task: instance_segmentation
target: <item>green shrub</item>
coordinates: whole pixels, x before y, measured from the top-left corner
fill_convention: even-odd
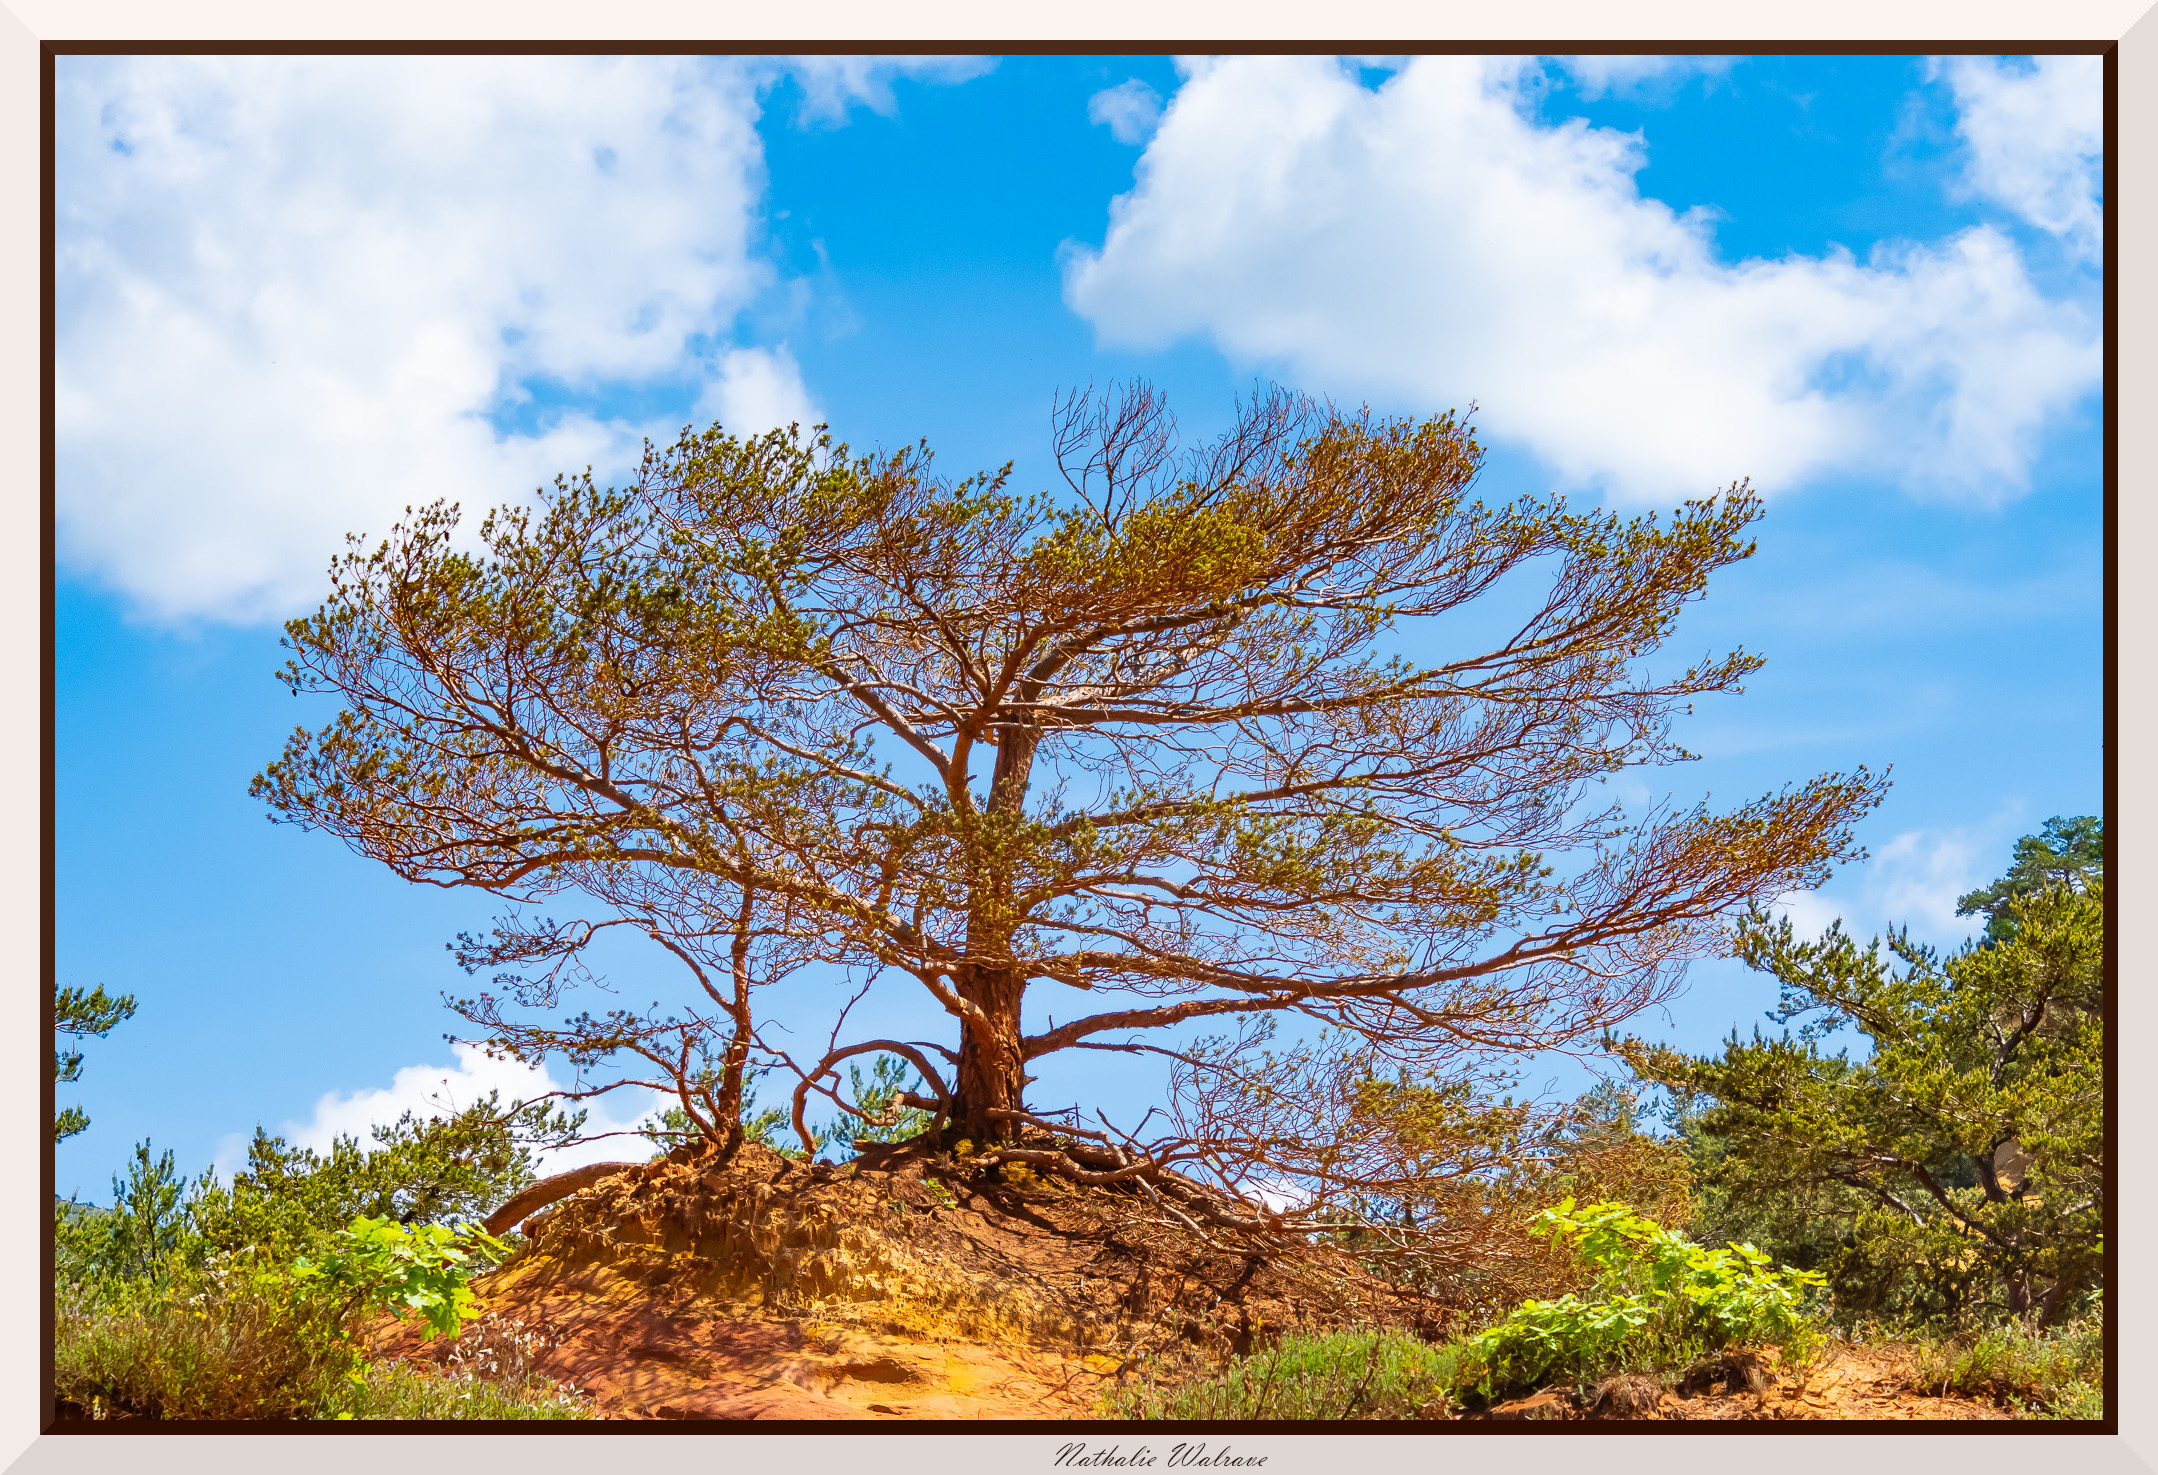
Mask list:
[[[1824,1281],[1817,1273],[1772,1267],[1768,1256],[1746,1244],[1711,1250],[1612,1201],[1576,1209],[1570,1198],[1536,1216],[1534,1231],[1572,1240],[1579,1254],[1599,1272],[1587,1296],[1570,1294],[1555,1301],[1527,1301],[1503,1321],[1462,1343],[1462,1372],[1486,1396],[1560,1375],[1585,1383],[1608,1372],[1666,1372],[1732,1344],[1794,1344],[1801,1356],[1815,1335],[1809,1303]]]
[[[2027,1406],[2041,1417],[2081,1419],[2103,1418],[2103,1347],[2101,1319],[2094,1315],[2048,1334],[2034,1334],[2013,1321],[1970,1336],[1921,1345],[1913,1367],[1913,1381],[1930,1392],[1996,1398]]]
[[[73,1287],[63,1291],[59,1306],[55,1392],[94,1417],[245,1420],[568,1419],[596,1417],[593,1401],[532,1371],[529,1356],[495,1357],[504,1337],[451,1359],[450,1368],[438,1373],[398,1364],[369,1365],[322,1306],[280,1295],[265,1281],[235,1292],[104,1301]]]
[[[530,1144],[560,1141],[582,1118],[546,1113],[541,1106],[503,1109],[495,1092],[463,1111],[447,1118],[423,1120],[409,1111],[394,1125],[373,1128],[374,1146],[364,1148],[354,1136],[339,1136],[325,1153],[294,1146],[257,1129],[245,1166],[225,1185],[211,1172],[195,1183],[185,1203],[190,1250],[197,1258],[258,1248],[283,1261],[318,1248],[323,1239],[359,1217],[392,1219],[404,1226],[478,1219],[535,1181]]]
[[[358,1410],[412,1405],[413,1395],[369,1369],[349,1331],[355,1317],[376,1311],[424,1318],[430,1336],[451,1334],[476,1313],[468,1283],[473,1253],[498,1254],[504,1246],[477,1229],[426,1225],[410,1230],[387,1220],[360,1218],[333,1238],[319,1257],[283,1264],[262,1253],[225,1256],[201,1268],[167,1259],[135,1279],[111,1275],[57,1287],[55,1394],[94,1414],[166,1419],[270,1419],[308,1417],[420,1417]],[[482,1403],[529,1398],[531,1390],[511,1389]]]
[[[411,1311],[427,1323],[427,1338],[456,1335],[463,1321],[479,1315],[468,1284],[474,1252],[497,1259],[508,1251],[503,1243],[476,1226],[421,1225],[410,1230],[390,1220],[362,1216],[340,1232],[317,1258],[296,1259],[291,1272],[294,1282],[307,1290],[318,1288],[339,1299],[344,1317],[368,1310],[386,1310],[402,1319]]]
[[[1460,1351],[1456,1346],[1433,1346],[1401,1331],[1348,1331],[1325,1336],[1291,1336],[1272,1348],[1238,1360],[1213,1376],[1165,1388],[1150,1381],[1111,1392],[1104,1413],[1109,1417],[1144,1419],[1400,1420],[1450,1415]]]
[[[1436,1347],[1394,1330],[1292,1338],[1205,1377],[1164,1386],[1150,1380],[1108,1396],[1109,1416],[1150,1419],[1403,1419],[1446,1416],[1471,1393],[1486,1399],[1564,1375],[1584,1384],[1612,1372],[1670,1372],[1727,1346],[1779,1344],[1793,1361],[1804,1358],[1818,1336],[1810,1303],[1822,1284],[1818,1274],[1772,1267],[1767,1256],[1747,1244],[1709,1250],[1613,1201],[1576,1209],[1569,1198],[1535,1216],[1532,1232],[1568,1240],[1597,1276],[1588,1293],[1526,1302],[1499,1323],[1464,1340]]]
[[[94,1415],[173,1419],[271,1419],[303,1417],[331,1396],[359,1363],[335,1309],[317,1298],[294,1293],[289,1281],[279,1275],[229,1273],[221,1279],[100,1288],[62,1285],[56,1303],[55,1393]]]
[[[450,1229],[442,1220],[475,1217],[533,1180],[529,1143],[556,1139],[577,1127],[578,1118],[536,1107],[503,1109],[492,1094],[453,1118],[423,1121],[410,1112],[393,1126],[376,1128],[371,1150],[344,1136],[321,1154],[258,1132],[245,1169],[224,1186],[212,1172],[191,1183],[177,1173],[172,1155],[139,1143],[126,1176],[115,1176],[110,1207],[56,1202],[56,1396],[97,1415],[179,1419],[273,1419],[317,1416],[434,1417],[385,1411],[420,1406],[551,1407],[546,1389],[475,1389],[502,1380],[468,1371],[450,1393],[408,1387],[404,1375],[369,1369],[349,1333],[355,1317],[380,1309],[425,1320],[429,1336],[454,1335],[475,1307],[467,1282],[476,1256],[497,1257],[508,1247],[474,1228]],[[496,1411],[471,1417],[558,1416]]]

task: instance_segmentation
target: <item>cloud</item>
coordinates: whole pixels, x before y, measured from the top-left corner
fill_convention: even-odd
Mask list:
[[[1329,59],[1244,57],[1195,64],[1139,162],[1134,190],[1113,202],[1103,245],[1068,252],[1065,297],[1106,346],[1146,350],[1205,337],[1240,367],[1275,373],[1322,393],[1422,411],[1479,401],[1484,431],[1532,449],[1567,483],[1660,503],[1750,476],[1772,493],[1833,470],[1867,469],[1927,492],[1998,498],[2022,489],[2040,429],[2099,384],[2099,328],[2093,311],[2041,296],[2006,236],[1980,228],[1931,244],[1725,264],[1705,220],[1638,194],[1643,140],[1578,121],[1544,127],[1522,107],[1533,63],[1468,57],[1419,57],[1374,90]]]
[[[1161,97],[1151,86],[1139,79],[1134,78],[1092,95],[1088,101],[1087,115],[1091,123],[1107,126],[1116,141],[1130,146],[1143,143],[1156,126],[1162,111]]]
[[[755,245],[763,179],[758,90],[777,77],[777,63],[654,57],[178,57],[64,58],[58,67],[58,352],[59,546],[63,567],[116,588],[153,619],[255,621],[311,608],[347,531],[381,536],[405,507],[444,497],[484,509],[587,463],[604,473],[634,465],[644,435],[670,441],[681,421],[608,418],[592,410],[625,389],[695,394],[709,376],[718,402],[766,410],[809,402],[784,350],[747,360],[730,351],[736,317],[777,282]],[[958,76],[970,61],[820,58],[801,64],[812,99],[887,100],[890,75]]]
[[[1622,55],[1577,55],[1552,58],[1553,63],[1569,75],[1581,97],[1588,101],[1610,96],[1633,101],[1667,100],[1679,84],[1696,77],[1720,77],[1729,71],[1737,58],[1723,56]]]
[[[798,365],[784,346],[774,350],[746,348],[729,351],[719,359],[717,377],[708,384],[691,417],[699,426],[716,420],[734,435],[747,436],[796,423],[807,428],[824,420],[803,383]]]
[[[580,388],[683,371],[691,337],[717,332],[769,277],[746,244],[759,158],[752,89],[722,69],[670,58],[71,58],[61,64],[58,394],[61,556],[119,587],[155,616],[257,619],[307,606],[320,596],[323,569],[349,529],[379,535],[402,507],[442,496],[488,506],[574,465],[624,459],[637,445],[639,428],[571,412],[540,435],[498,435],[489,412],[535,378]]]
[[[1845,910],[1821,892],[1796,893],[1781,900],[1772,910],[1780,916],[1787,917],[1802,937],[1819,937],[1832,924],[1844,918]]]
[[[503,1104],[531,1100],[560,1086],[547,1071],[508,1060],[490,1059],[478,1045],[460,1043],[453,1045],[454,1066],[423,1064],[398,1069],[387,1088],[322,1095],[307,1122],[286,1121],[279,1130],[291,1144],[324,1153],[340,1135],[355,1137],[365,1149],[373,1147],[372,1127],[395,1124],[408,1109],[424,1119],[454,1113],[499,1090]],[[653,1091],[632,1087],[579,1104],[589,1111],[586,1134],[634,1130],[666,1105]],[[652,1150],[643,1139],[617,1136],[535,1155],[535,1167],[541,1176],[595,1162],[644,1159]],[[232,1133],[221,1140],[213,1165],[226,1182],[245,1164],[250,1137]]]
[[[1986,884],[2007,868],[2013,837],[2020,832],[2020,806],[2010,804],[1982,823],[1944,829],[1915,829],[1901,832],[1875,849],[1862,870],[1844,875],[1828,889],[1786,897],[1776,906],[1803,936],[1817,936],[1840,917],[1847,932],[1862,941],[1892,928],[1908,928],[1917,940],[1945,947],[1957,946],[1983,929],[1984,917],[1956,915],[1957,899]]]
[[[891,83],[901,77],[927,82],[957,84],[986,74],[995,68],[996,58],[979,56],[803,56],[791,58],[786,66],[802,90],[801,122],[835,125],[844,121],[850,109],[859,103],[881,116],[892,116],[898,104]]]
[[[1869,866],[1864,890],[1876,913],[1923,936],[1942,938],[1975,932],[1983,921],[1956,916],[1956,899],[1981,885],[1984,879],[1980,849],[1968,831],[1938,833],[1911,831],[1899,835],[1882,847]]]
[[[1301,1213],[1310,1207],[1313,1197],[1309,1189],[1286,1179],[1270,1177],[1256,1177],[1243,1180],[1237,1184],[1238,1190],[1248,1199],[1255,1200],[1271,1212],[1284,1215]]]
[[[1970,149],[1963,182],[1968,191],[2000,203],[2037,228],[2057,236],[2085,259],[2096,261],[2102,250],[2102,63],[2097,56],[2045,56],[2016,60],[1966,56],[1933,59],[1929,75],[1948,81],[1959,110],[1957,130]]]

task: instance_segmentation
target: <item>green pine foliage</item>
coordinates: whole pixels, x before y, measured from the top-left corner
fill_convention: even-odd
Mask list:
[[[850,1099],[869,1120],[849,1114],[809,1124],[813,1145],[805,1151],[792,1127],[791,1111],[784,1105],[762,1106],[753,1089],[771,1068],[751,1068],[745,1072],[741,1118],[744,1140],[794,1159],[816,1159],[830,1147],[840,1162],[852,1156],[857,1142],[900,1142],[920,1134],[930,1126],[934,1114],[917,1107],[896,1105],[895,1098],[906,1092],[922,1093],[927,1090],[918,1073],[898,1057],[879,1053],[866,1076],[857,1061],[848,1063]],[[674,1106],[661,1113],[654,1128],[644,1133],[662,1152],[694,1136],[694,1124],[684,1109]],[[691,1079],[701,1088],[708,1087],[715,1074],[708,1069]],[[873,1119],[891,1116],[889,1123]]]
[[[2022,837],[2015,843],[2012,866],[2006,875],[1986,887],[1966,894],[1957,901],[1958,916],[1982,913],[1987,916],[1986,941],[2000,943],[2012,937],[2016,923],[2008,903],[2056,886],[2079,892],[2104,871],[2104,829],[2102,820],[2093,816],[2048,819],[2039,835]]]
[[[1700,1243],[1751,1242],[1769,1251],[1778,1262],[1806,1270],[1827,1271],[1846,1238],[1845,1222],[1857,1208],[1856,1191],[1839,1184],[1793,1186],[1780,1195],[1734,1196],[1724,1164],[1732,1149],[1729,1140],[1707,1129],[1703,1122],[1714,1101],[1690,1090],[1670,1090],[1659,1114],[1669,1142],[1684,1152],[1691,1179],[1691,1214],[1686,1227]]]
[[[189,1200],[189,1215],[204,1254],[258,1248],[287,1259],[360,1217],[384,1218],[406,1226],[479,1219],[537,1179],[531,1164],[532,1144],[561,1140],[575,1131],[584,1118],[532,1107],[506,1112],[492,1093],[452,1116],[423,1120],[409,1110],[395,1125],[373,1128],[374,1146],[364,1149],[355,1137],[339,1136],[325,1153],[297,1146],[258,1130],[244,1167],[228,1186],[207,1174]]]
[[[761,1146],[787,1157],[806,1159],[818,1156],[834,1137],[829,1126],[811,1126],[813,1146],[805,1153],[791,1127],[791,1113],[785,1105],[761,1105],[756,1094],[756,1084],[770,1073],[771,1067],[751,1067],[744,1071],[740,1120],[745,1142]],[[643,1134],[663,1153],[698,1136],[695,1124],[685,1109],[675,1105],[661,1112],[654,1127]],[[708,1094],[717,1081],[718,1072],[708,1063],[687,1079],[695,1090]]]
[[[177,1262],[198,1268],[235,1255],[260,1254],[283,1264],[318,1247],[359,1217],[382,1218],[404,1226],[475,1221],[534,1181],[532,1145],[560,1139],[574,1131],[583,1118],[531,1107],[506,1112],[494,1092],[460,1113],[424,1121],[409,1111],[394,1125],[374,1128],[372,1148],[344,1135],[321,1153],[258,1130],[245,1165],[227,1185],[212,1170],[191,1183],[176,1173],[170,1151],[154,1156],[148,1141],[138,1145],[126,1176],[115,1178],[110,1208],[66,1202],[56,1205],[57,1257],[61,1279],[95,1283],[165,1279]]]
[[[137,1144],[125,1175],[112,1179],[113,1203],[108,1210],[64,1200],[56,1206],[56,1262],[60,1279],[104,1284],[164,1281],[187,1238],[186,1187],[169,1150],[153,1156],[149,1140]]]
[[[865,1078],[857,1062],[849,1062],[849,1081],[853,1103],[871,1119],[892,1116],[892,1121],[867,1121],[850,1116],[830,1127],[831,1134],[846,1141],[889,1143],[904,1141],[926,1131],[933,1121],[933,1114],[918,1107],[896,1105],[896,1098],[905,1092],[923,1093],[926,1089],[917,1072],[896,1056],[878,1054],[873,1060],[870,1072]]]
[[[1774,1231],[1763,1240],[1829,1277],[1840,1318],[1967,1327],[2013,1317],[2039,1330],[2073,1317],[2100,1288],[2103,1172],[2102,981],[2106,883],[2079,861],[2065,879],[2055,862],[2097,833],[2095,821],[2052,822],[2045,837],[2018,844],[2017,871],[1976,897],[1993,897],[1989,935],[1945,957],[1897,932],[1862,949],[1837,926],[1811,942],[1757,915],[1738,934],[1739,955],[1783,984],[1782,1022],[1803,1021],[1796,1031],[1728,1040],[1720,1057],[1701,1059],[1634,1041],[1619,1047],[1643,1077],[1673,1089],[1696,1154],[1704,1213]],[[1865,1036],[1867,1051],[1827,1051],[1822,1041],[1845,1025]]]
[[[77,988],[55,988],[54,1003],[55,1033],[79,1040],[86,1037],[103,1038],[111,1029],[135,1015],[136,1001],[132,995],[108,996],[101,984],[87,993]],[[62,1084],[79,1081],[84,1057],[79,1049],[61,1047],[55,1039],[53,1077]],[[79,1106],[71,1105],[56,1113],[53,1130],[56,1143],[86,1131],[90,1120]]]

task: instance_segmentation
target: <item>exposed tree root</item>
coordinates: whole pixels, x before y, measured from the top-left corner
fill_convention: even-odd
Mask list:
[[[609,1162],[589,1165],[542,1179],[518,1194],[487,1216],[482,1225],[488,1233],[498,1235],[514,1227],[547,1206],[595,1184],[605,1178],[639,1166],[628,1162]]]

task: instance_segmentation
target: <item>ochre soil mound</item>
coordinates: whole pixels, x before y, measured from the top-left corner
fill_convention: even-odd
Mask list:
[[[1372,1280],[1345,1254],[1307,1245],[1265,1252],[1181,1225],[1137,1193],[1030,1178],[1014,1183],[911,1144],[870,1148],[848,1165],[806,1167],[752,1145],[726,1163],[684,1150],[606,1178],[526,1223],[527,1245],[506,1267],[476,1282],[487,1328],[518,1328],[534,1369],[592,1394],[608,1416],[633,1418],[1089,1417],[1108,1381],[1143,1358],[1208,1364],[1278,1332],[1379,1324],[1439,1332],[1443,1309]],[[390,1326],[376,1340],[378,1356],[442,1362],[456,1345],[421,1342],[417,1328]]]
[[[1449,1330],[1445,1307],[1377,1282],[1339,1251],[1297,1243],[1264,1251],[1180,1224],[1129,1189],[1082,1188],[1035,1178],[1016,1183],[913,1144],[870,1148],[849,1165],[807,1167],[752,1146],[725,1163],[687,1150],[611,1175],[526,1223],[526,1246],[505,1267],[475,1283],[485,1315],[458,1341],[423,1342],[417,1326],[386,1324],[374,1339],[377,1356],[434,1364],[487,1363],[494,1347],[515,1347],[515,1362],[592,1395],[604,1417],[640,1419],[978,1418],[1066,1420],[1096,1416],[1105,1386],[1145,1359],[1156,1376],[1180,1364],[1199,1371],[1283,1333],[1382,1324],[1438,1336]],[[1559,1388],[1460,1416],[1466,1419],[1993,1419],[2013,1416],[1995,1405],[1925,1395],[1892,1347],[1835,1347],[1804,1369],[1779,1367],[1773,1351],[1726,1359],[1667,1390],[1645,1379],[1612,1379],[1584,1397]]]
[[[1803,1368],[1781,1367],[1775,1348],[1726,1358],[1701,1368],[1669,1390],[1647,1378],[1614,1377],[1580,1395],[1571,1389],[1552,1389],[1463,1416],[1469,1420],[1990,1420],[2016,1417],[2011,1411],[1990,1403],[1933,1395],[1914,1385],[1908,1353],[1892,1346],[1834,1345]]]

